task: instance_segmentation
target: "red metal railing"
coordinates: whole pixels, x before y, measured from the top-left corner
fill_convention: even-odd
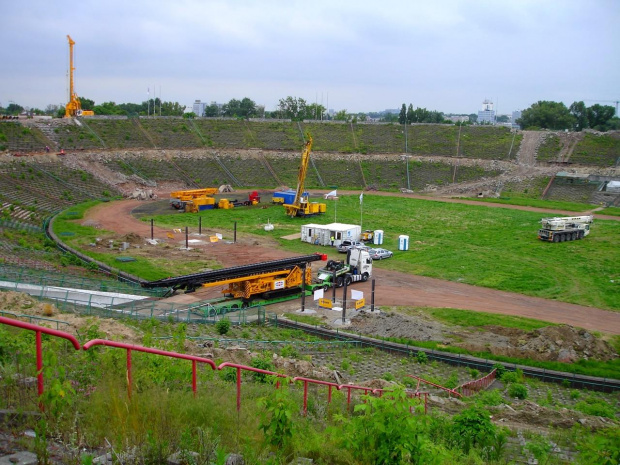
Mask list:
[[[340,391],[347,390],[347,405],[350,405],[353,391],[363,391],[363,393],[381,396],[387,391],[383,389],[375,389],[368,387],[349,384],[338,384],[330,382],[302,377],[290,378],[283,374],[239,364],[225,362],[217,366],[214,361],[206,358],[119,342],[100,339],[95,339],[87,342],[81,347],[76,338],[70,334],[9,318],[0,317],[0,323],[14,326],[24,329],[35,331],[37,335],[37,370],[39,382],[39,397],[43,394],[42,354],[41,339],[41,333],[63,338],[70,340],[76,350],[88,350],[96,346],[119,348],[127,351],[127,392],[130,399],[132,394],[132,353],[137,351],[146,353],[192,361],[192,390],[195,397],[197,390],[197,363],[202,363],[208,365],[214,370],[221,370],[225,368],[236,368],[236,384],[237,410],[241,409],[241,371],[248,371],[288,379],[290,383],[302,382],[304,387],[303,402],[303,413],[307,414],[308,394],[308,385],[328,386],[328,403],[331,402],[333,388]],[[428,392],[409,392],[408,397],[416,397],[420,399],[424,396],[424,411],[427,412]]]
[[[61,331],[48,328],[6,317],[0,317],[0,323],[25,329],[35,331],[36,335],[36,363],[37,375],[38,395],[41,396],[44,391],[43,368],[42,345],[41,333],[57,337],[63,338],[70,341],[76,350],[80,350],[80,345],[75,337],[67,333]]]
[[[496,378],[496,369],[493,369],[490,373],[483,377],[478,379],[467,382],[456,388],[456,389],[460,391],[463,396],[469,396],[487,388]]]
[[[418,392],[420,384],[420,383],[424,383],[438,388],[443,390],[449,393],[450,396],[454,395],[456,397],[462,397],[461,394],[454,389],[451,389],[437,384],[416,376],[412,375],[407,375],[405,376],[410,377],[418,380],[418,382],[416,388],[416,392]]]

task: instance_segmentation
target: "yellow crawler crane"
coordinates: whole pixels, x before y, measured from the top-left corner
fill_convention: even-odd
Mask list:
[[[304,150],[302,153],[302,157],[298,175],[298,182],[295,197],[292,204],[283,204],[287,215],[291,217],[300,217],[321,214],[326,212],[326,203],[309,202],[308,195],[304,194],[305,182],[313,141],[311,136],[308,132]]]
[[[90,110],[82,110],[79,98],[74,90],[74,79],[73,74],[74,70],[73,49],[75,42],[68,34],[67,37],[69,44],[70,63],[69,70],[69,101],[65,107],[65,117],[93,116],[94,112]]]

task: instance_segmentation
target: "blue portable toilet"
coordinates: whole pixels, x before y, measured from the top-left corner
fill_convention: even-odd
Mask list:
[[[374,231],[373,240],[373,244],[376,245],[382,245],[383,243],[384,230],[376,230]]]
[[[399,245],[398,250],[408,250],[409,242],[409,236],[407,235],[400,235],[399,238]]]

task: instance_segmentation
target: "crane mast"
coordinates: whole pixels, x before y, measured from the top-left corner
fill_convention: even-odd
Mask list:
[[[66,118],[78,116],[90,116],[94,115],[94,111],[82,110],[79,98],[74,90],[74,74],[75,66],[74,68],[73,49],[75,43],[69,35],[67,35],[69,46],[69,101],[65,107],[65,116]]]
[[[307,203],[307,198],[303,198],[305,182],[313,141],[311,135],[307,132],[307,139],[304,150],[303,150],[301,162],[298,174],[298,182],[294,202],[289,205],[285,205],[287,215],[293,217],[297,216],[300,209],[303,209],[302,203]]]

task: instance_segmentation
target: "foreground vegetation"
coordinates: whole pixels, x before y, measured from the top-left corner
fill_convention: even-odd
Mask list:
[[[32,333],[0,326],[0,370],[5,395],[0,402],[0,407],[33,412],[40,402],[44,409],[40,417],[31,416],[21,425],[12,428],[15,434],[31,427],[36,433],[36,439],[22,439],[22,446],[36,452],[40,463],[50,463],[50,441],[64,444],[68,463],[86,464],[105,450],[111,451],[119,463],[161,464],[175,452],[183,463],[222,464],[230,452],[242,454],[246,464],[285,464],[297,457],[308,457],[318,464],[403,464],[506,463],[514,457],[533,456],[540,461],[552,458],[552,442],[577,454],[576,463],[615,463],[620,453],[619,429],[613,426],[593,432],[578,425],[571,430],[555,431],[552,437],[530,433],[523,448],[510,445],[516,433],[490,422],[490,415],[503,399],[491,392],[471,398],[453,417],[434,410],[426,416],[418,400],[407,398],[402,386],[381,397],[355,397],[348,408],[345,393],[334,391],[331,403],[327,403],[325,390],[310,390],[307,415],[301,411],[303,387],[283,382],[278,390],[269,377],[244,374],[241,409],[237,411],[233,370],[217,372],[207,368],[198,370],[198,390],[195,397],[191,392],[188,362],[134,352],[132,360],[134,390],[127,396],[124,350],[100,347],[78,352],[58,338],[43,337],[45,393],[38,399],[34,390],[25,390],[17,384],[14,374],[34,375],[34,339]],[[157,342],[154,336],[162,334],[162,325],[154,320],[139,323],[145,345],[185,352],[187,329],[185,325],[164,325],[172,338]],[[515,386],[511,391],[516,398],[525,395],[519,373],[506,373],[505,382]],[[104,336],[94,321],[81,333],[80,342]],[[251,366],[272,370],[269,352],[256,354]],[[595,412],[607,414],[602,403]],[[594,404],[583,402],[593,412]]]

